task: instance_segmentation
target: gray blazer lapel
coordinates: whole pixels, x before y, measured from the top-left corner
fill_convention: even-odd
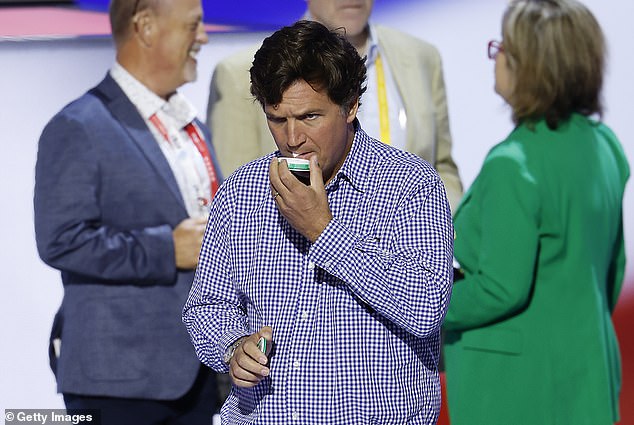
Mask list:
[[[169,164],[154,137],[136,108],[130,101],[115,81],[108,74],[104,80],[95,88],[102,93],[107,107],[119,121],[132,140],[143,153],[174,196],[183,209],[186,209],[179,187]]]

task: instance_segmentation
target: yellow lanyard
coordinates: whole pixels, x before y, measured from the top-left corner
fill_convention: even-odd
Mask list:
[[[377,81],[377,92],[379,104],[380,134],[381,141],[389,145],[391,144],[390,129],[387,95],[384,71],[380,55],[378,53],[375,62]]]

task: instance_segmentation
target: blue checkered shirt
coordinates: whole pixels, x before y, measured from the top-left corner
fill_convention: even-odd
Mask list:
[[[453,231],[450,211],[443,185],[435,170],[424,160],[370,138],[359,128],[344,164],[326,188],[333,219],[314,244],[291,227],[277,209],[270,192],[268,169],[273,154],[246,164],[227,179],[214,198],[193,287],[182,315],[200,360],[219,372],[229,371],[222,359],[228,347],[238,338],[255,332],[265,325],[272,326],[274,350],[270,358],[271,375],[249,390],[234,386],[220,413],[225,424],[436,424],[440,405],[440,390],[437,366],[439,355],[439,330],[449,301],[452,281]]]

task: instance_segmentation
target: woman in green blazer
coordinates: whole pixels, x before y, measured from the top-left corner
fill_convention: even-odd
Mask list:
[[[516,127],[508,137],[490,151],[479,174],[455,213],[455,255],[464,277],[456,281],[445,323],[445,359],[449,412],[452,425],[608,425],[617,422],[621,371],[618,345],[611,318],[622,283],[625,263],[621,201],[630,170],[621,146],[611,130],[589,116],[601,116],[600,96],[604,61],[604,41],[601,29],[591,13],[576,0],[513,0],[505,12],[502,25],[502,43],[490,42],[488,55],[496,61],[496,90],[511,107]]]

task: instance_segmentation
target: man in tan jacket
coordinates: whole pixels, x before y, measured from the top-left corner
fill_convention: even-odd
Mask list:
[[[368,71],[367,89],[358,115],[362,128],[371,136],[399,148],[416,154],[434,165],[444,182],[453,212],[462,196],[462,187],[456,165],[451,156],[451,142],[445,89],[440,55],[435,47],[426,42],[393,29],[368,23],[374,0],[307,0],[308,9],[303,19],[316,20],[333,29],[341,28],[362,57],[366,56]],[[223,172],[228,175],[241,165],[275,150],[276,146],[268,128],[265,115],[260,105],[254,101],[249,91],[249,68],[259,45],[233,55],[217,64],[212,79],[208,107],[208,123],[211,128],[218,157]]]

